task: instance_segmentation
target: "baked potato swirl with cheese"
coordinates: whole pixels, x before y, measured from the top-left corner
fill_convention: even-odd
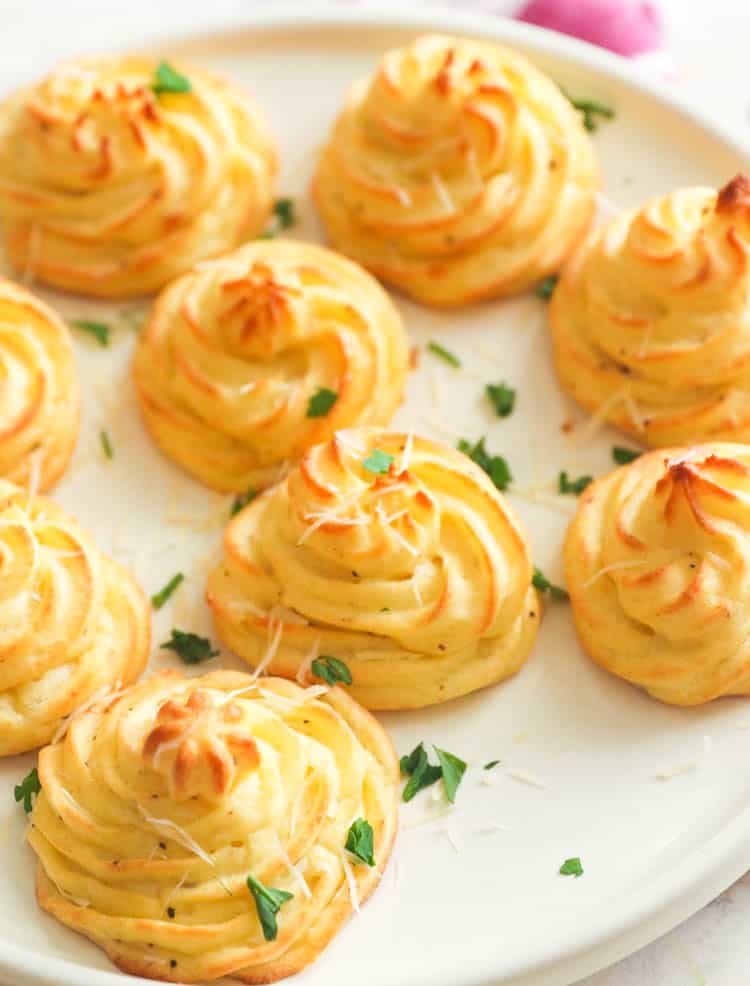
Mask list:
[[[14,265],[44,282],[74,292],[105,297],[136,295],[156,290],[198,260],[221,252],[262,230],[270,211],[276,166],[275,149],[262,116],[244,93],[196,66],[179,66],[176,86],[160,84],[159,63],[151,57],[105,56],[79,60],[63,65],[39,83],[13,94],[0,107],[0,208],[9,256]]]
[[[398,765],[390,742],[379,724],[339,688],[302,688],[287,681],[225,671],[188,679],[175,670],[155,674],[114,701],[100,703],[74,720],[64,740],[41,751],[39,761],[40,793],[34,805],[29,840],[38,857],[37,894],[41,907],[100,946],[123,971],[164,981],[198,982],[230,975],[247,983],[269,983],[293,974],[317,957],[351,914],[377,886],[388,860],[397,825]],[[265,936],[247,877],[290,895],[276,914],[276,937]],[[349,826],[361,817],[373,827],[374,867],[344,853]]]
[[[229,492],[268,487],[311,445],[329,438],[336,429],[357,424],[387,424],[403,398],[408,364],[408,347],[400,316],[384,291],[372,277],[355,264],[317,245],[285,240],[263,240],[245,246],[187,274],[166,289],[158,299],[137,350],[134,371],[146,425],[164,452],[207,485]],[[321,391],[335,402],[316,409],[315,402]]]
[[[585,490],[565,543],[566,578],[580,639],[592,658],[608,670],[641,687],[660,700],[677,705],[697,705],[724,695],[750,694],[750,645],[748,638],[750,572],[747,547],[750,524],[750,447],[736,444],[718,443],[653,451],[602,478]]]
[[[129,572],[101,553],[73,519],[43,497],[32,497],[6,480],[0,480],[0,755],[16,754],[49,742],[66,717],[101,691],[113,691],[137,678],[147,661],[150,637],[150,611],[144,596]]]
[[[330,442],[313,447],[284,481],[255,500],[231,521],[225,534],[224,559],[209,576],[207,595],[221,639],[249,663],[298,680],[314,680],[313,658],[332,657],[345,663],[352,677],[351,694],[370,709],[407,709],[434,704],[502,680],[519,670],[532,645],[541,616],[539,599],[531,585],[532,569],[526,537],[510,508],[483,471],[460,452],[424,439],[371,428],[338,432]]]
[[[577,113],[557,86],[519,54],[496,44],[428,34],[405,48],[386,52],[374,76],[353,86],[319,162],[313,190],[332,245],[401,290],[430,305],[451,306],[522,291],[556,270],[590,224],[598,180],[594,149]]]
[[[34,491],[48,489],[62,473],[67,465],[76,443],[79,423],[79,388],[70,336],[67,327],[52,310],[20,286],[0,277],[0,476],[20,485],[27,485]]]
[[[750,441],[750,261],[750,179],[739,175],[719,192],[706,188],[685,188],[653,200],[637,210],[622,213],[596,231],[572,257],[553,295],[550,311],[557,368],[563,386],[582,405],[652,447],[707,440]]]

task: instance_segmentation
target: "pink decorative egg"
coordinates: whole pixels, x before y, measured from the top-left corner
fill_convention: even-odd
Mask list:
[[[653,3],[636,0],[531,0],[523,8],[518,16],[521,20],[561,32],[600,46],[622,55],[631,56],[659,48],[664,41],[664,27],[659,11]]]

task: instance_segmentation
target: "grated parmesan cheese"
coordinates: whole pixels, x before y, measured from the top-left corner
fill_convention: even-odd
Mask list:
[[[105,700],[111,702],[125,694],[126,689],[120,689],[120,681],[114,683],[114,690],[110,684],[103,685],[92,696],[73,711],[61,722],[50,741],[51,746],[58,743],[65,735],[73,722],[100,702]]]
[[[355,876],[346,854],[346,850],[340,848],[339,852],[347,883],[352,906],[355,912],[359,913],[360,907],[358,888]]]
[[[297,683],[304,686],[307,680],[313,661],[318,657],[321,640],[319,635],[315,640],[310,651],[301,662],[296,675],[296,679]]]
[[[441,831],[447,838],[455,852],[458,854],[463,850],[464,846],[463,840],[460,833],[454,825],[449,820],[443,827]]]
[[[303,874],[297,865],[294,864],[288,854],[277,832],[273,832],[275,837],[279,854],[287,868],[304,895],[308,899],[312,899],[312,893],[308,884]]]
[[[531,774],[523,770],[512,768],[507,769],[507,775],[511,778],[523,784],[541,789],[546,789],[547,785],[543,782]]]
[[[615,407],[626,400],[629,394],[630,386],[626,385],[622,388],[614,392],[590,417],[578,432],[569,437],[570,444],[578,444],[591,443],[601,429],[606,426],[608,416]]]
[[[254,670],[251,678],[256,679],[265,673],[266,669],[273,659],[278,649],[283,631],[284,625],[280,618],[278,620],[277,625],[269,644],[266,653]],[[268,628],[270,634],[272,622],[269,622]]]
[[[437,171],[431,171],[431,177],[432,183],[437,196],[444,208],[446,212],[451,213],[455,212],[455,206],[445,185]]]

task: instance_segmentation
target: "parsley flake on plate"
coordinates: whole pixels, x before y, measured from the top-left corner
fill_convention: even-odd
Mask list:
[[[101,347],[108,347],[110,339],[110,327],[104,323],[98,321],[87,319],[71,320],[69,324],[73,327],[88,333],[98,342]]]
[[[579,857],[574,857],[565,860],[561,866],[559,872],[561,875],[579,877],[584,873],[581,861]]]
[[[460,368],[462,364],[460,359],[451,351],[435,341],[430,341],[428,344],[428,350],[455,368]]]
[[[171,639],[159,645],[163,649],[172,650],[187,664],[194,664],[202,662],[218,655],[220,651],[212,649],[211,643],[207,638],[201,637],[191,632],[185,632],[173,628],[171,632]]]
[[[163,588],[152,596],[151,600],[153,608],[157,610],[161,609],[176,590],[184,579],[183,573],[177,573],[165,584]]]
[[[553,600],[564,601],[570,598],[566,588],[552,584],[539,568],[535,568],[532,580],[534,587],[541,592],[548,593]]]
[[[589,475],[584,475],[574,480],[569,478],[566,471],[559,472],[558,483],[558,490],[560,494],[568,494],[578,496],[592,483],[593,477]]]
[[[614,462],[620,465],[628,464],[638,458],[643,454],[642,452],[625,447],[617,446],[612,446],[612,457]]]
[[[467,439],[460,439],[457,446],[459,450],[464,453],[486,472],[498,490],[503,491],[507,489],[512,480],[512,474],[507,462],[502,456],[492,455],[485,448],[485,436],[473,445]]]
[[[23,778],[22,782],[14,787],[14,798],[16,803],[22,802],[25,813],[30,813],[32,809],[32,799],[41,792],[41,785],[36,766]]]
[[[499,417],[506,417],[510,415],[514,408],[516,396],[516,390],[503,383],[486,385],[485,391],[486,395],[494,407],[496,412]]]

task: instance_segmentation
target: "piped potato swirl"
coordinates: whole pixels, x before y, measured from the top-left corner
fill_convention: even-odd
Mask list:
[[[101,691],[114,691],[136,679],[146,664],[150,639],[150,611],[143,594],[129,572],[101,553],[73,519],[43,497],[32,497],[9,482],[0,479],[0,756],[19,753],[49,742],[65,719]]]
[[[554,271],[585,232],[592,217],[598,176],[593,146],[576,112],[556,85],[518,53],[495,44],[430,34],[401,49],[387,51],[374,75],[354,85],[321,155],[314,183],[315,198],[333,246],[423,303],[449,307],[522,291]]]
[[[0,107],[0,216],[4,224],[8,254],[14,266],[44,282],[74,292],[105,297],[135,295],[156,290],[198,260],[230,248],[262,230],[270,212],[276,168],[275,147],[260,112],[243,92],[196,66],[175,66],[187,81],[189,91],[158,91],[157,59],[129,55],[81,59],[63,65],[37,84],[12,94]]]
[[[592,658],[606,669],[645,689],[656,698],[675,705],[697,705],[724,695],[750,695],[750,554],[747,546],[750,527],[750,449],[745,445],[717,443],[653,451],[603,477],[585,490],[565,543],[566,579],[580,640]]]
[[[207,595],[221,639],[245,660],[287,677],[314,681],[313,659],[331,656],[345,663],[352,677],[351,693],[369,709],[406,709],[434,704],[502,680],[518,670],[532,646],[541,615],[539,598],[531,585],[532,570],[527,540],[519,522],[484,472],[460,452],[425,439],[374,429],[356,429],[337,433],[330,442],[313,447],[283,482],[254,501],[231,521],[225,534],[224,558],[209,576]]]
[[[739,175],[718,192],[708,188],[683,188],[618,216],[594,232],[570,260],[554,292],[550,308],[556,364],[561,383],[579,403],[650,446],[657,447],[699,441],[750,441],[750,179]]]
[[[336,429],[357,424],[387,424],[403,398],[408,366],[408,345],[399,314],[379,284],[357,265],[318,245],[287,240],[261,240],[199,267],[168,287],[158,299],[136,352],[134,371],[142,410],[149,430],[164,452],[209,486],[229,492],[263,488],[276,481],[309,446],[330,438]],[[335,401],[318,416],[310,416],[311,402],[322,389]]]
[[[45,748],[38,759],[41,790],[34,807],[28,840],[38,857],[37,894],[42,907],[68,926],[94,940],[124,972],[166,981],[199,982],[230,975],[247,983],[269,983],[293,974],[317,957],[351,914],[376,887],[388,861],[397,825],[398,764],[384,729],[342,689],[302,688],[285,680],[221,671],[190,679],[173,670],[155,674],[113,701],[103,701],[75,719],[63,741]],[[278,911],[275,937],[264,936],[247,877],[292,895]],[[360,817],[372,826],[375,863],[372,867],[344,853],[348,829]]]
[[[36,491],[45,491],[59,478],[69,461],[77,440],[79,423],[79,388],[70,334],[65,324],[51,309],[22,287],[0,277],[0,476]]]

